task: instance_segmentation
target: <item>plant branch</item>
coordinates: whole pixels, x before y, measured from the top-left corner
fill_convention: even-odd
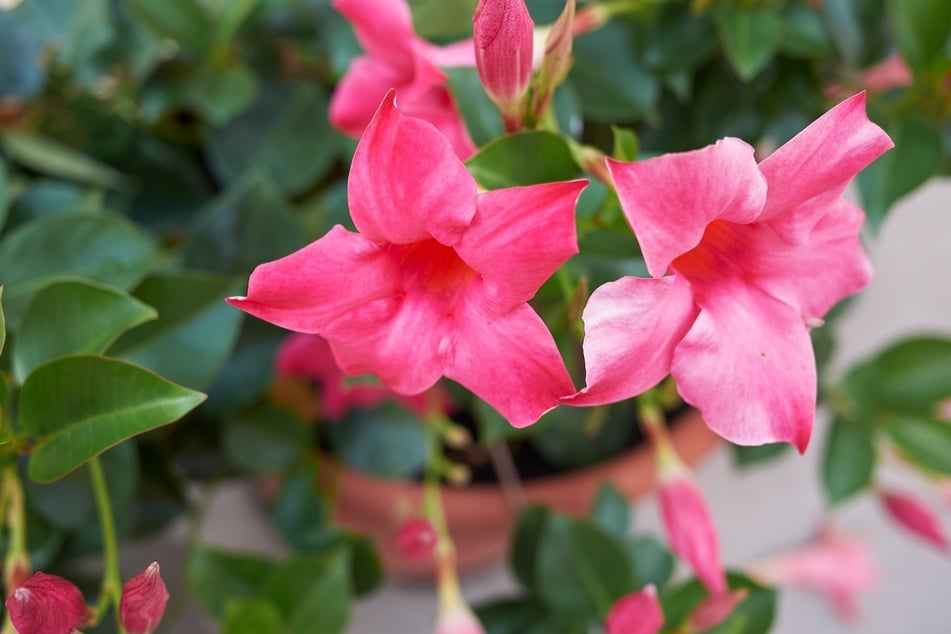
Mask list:
[[[117,541],[115,530],[115,522],[108,490],[103,470],[99,458],[94,456],[88,463],[93,489],[99,515],[102,533],[104,564],[103,578],[99,597],[95,607],[95,616],[97,623],[106,608],[111,605],[114,611],[119,634],[126,634],[119,617],[119,609],[122,587],[119,565]]]

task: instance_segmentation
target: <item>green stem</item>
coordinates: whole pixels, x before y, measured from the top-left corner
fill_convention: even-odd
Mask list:
[[[29,576],[31,571],[30,561],[26,543],[26,520],[22,488],[15,463],[6,468],[3,475],[1,498],[2,516],[8,531],[7,551],[4,560],[4,574],[5,596],[9,597]],[[0,634],[17,634],[7,611]]]
[[[121,597],[122,586],[114,518],[107,486],[103,470],[98,457],[94,457],[88,463],[95,498],[98,510],[102,532],[104,567],[103,577],[100,595],[95,607],[97,621],[110,604],[113,608],[119,634],[126,634],[119,617],[119,605]]]

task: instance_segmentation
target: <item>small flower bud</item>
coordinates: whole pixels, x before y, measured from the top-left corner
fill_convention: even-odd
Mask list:
[[[406,520],[399,528],[396,538],[397,547],[406,556],[411,559],[422,560],[431,556],[437,542],[437,534],[431,522],[425,518],[417,517]]]
[[[521,128],[523,99],[527,91],[532,71],[533,32],[534,24],[523,0],[480,0],[475,12],[473,30],[477,70],[487,93],[501,111],[508,131],[515,131]]]
[[[891,490],[880,491],[880,498],[888,513],[903,527],[920,538],[946,552],[951,546],[938,518],[934,512],[919,500],[911,495]]]
[[[606,634],[655,634],[660,631],[664,623],[664,615],[657,597],[656,588],[652,585],[647,585],[640,591],[623,596],[612,605],[605,619],[605,628]]]
[[[548,108],[556,88],[564,79],[573,64],[572,50],[573,38],[572,30],[575,17],[575,0],[567,0],[565,7],[559,18],[552,26],[546,37],[544,54],[536,80],[534,93],[532,99],[532,112],[536,120],[540,119]]]
[[[82,593],[73,583],[59,576],[38,572],[23,583],[5,602],[11,622],[19,634],[69,634],[85,620],[86,606]]]
[[[169,595],[165,584],[161,577],[159,563],[153,562],[140,574],[130,579],[124,584],[119,609],[121,623],[129,634],[150,634],[156,629],[162,618]]]

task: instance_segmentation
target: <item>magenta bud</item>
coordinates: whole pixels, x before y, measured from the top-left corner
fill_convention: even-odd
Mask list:
[[[156,629],[162,618],[169,595],[165,584],[160,574],[160,568],[158,562],[153,562],[140,574],[130,579],[124,584],[119,609],[121,623],[129,634],[150,634]]]
[[[486,92],[499,108],[510,131],[520,129],[524,97],[527,91],[532,71],[534,24],[523,0],[480,0],[473,19],[473,30],[477,69]]]
[[[411,559],[422,560],[431,556],[437,541],[436,531],[430,521],[424,518],[415,517],[407,520],[399,527],[396,537],[397,546],[404,555]]]
[[[943,551],[947,552],[951,546],[938,517],[932,510],[916,498],[910,495],[892,490],[882,490],[880,494],[880,498],[890,516],[908,531]]]
[[[37,572],[23,583],[5,602],[11,622],[19,634],[69,634],[85,620],[86,606],[82,593],[73,583],[59,576]]]
[[[655,634],[660,631],[664,623],[664,615],[656,593],[656,589],[653,585],[649,585],[637,592],[626,595],[617,600],[610,609],[605,619],[605,628],[606,634]]]

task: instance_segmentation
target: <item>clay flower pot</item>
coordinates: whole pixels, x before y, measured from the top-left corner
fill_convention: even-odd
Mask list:
[[[396,546],[396,531],[407,509],[419,508],[424,491],[420,482],[380,479],[364,474],[327,457],[330,467],[323,485],[335,488],[335,522],[369,537],[375,541],[384,565],[390,573],[406,577],[419,577],[432,575],[432,562],[408,559]],[[518,510],[499,484],[474,484],[459,488],[444,486],[441,493],[449,527],[457,548],[458,564],[463,571],[497,562],[505,556],[514,520]],[[601,484],[608,481],[630,500],[643,496],[654,488],[654,457],[648,444],[639,444],[626,452],[596,465],[552,476],[525,481],[521,485],[524,503],[541,503],[568,514],[579,516],[588,513]],[[671,437],[678,452],[687,463],[695,463],[716,445],[720,438],[709,430],[696,410],[686,409],[671,427]]]

